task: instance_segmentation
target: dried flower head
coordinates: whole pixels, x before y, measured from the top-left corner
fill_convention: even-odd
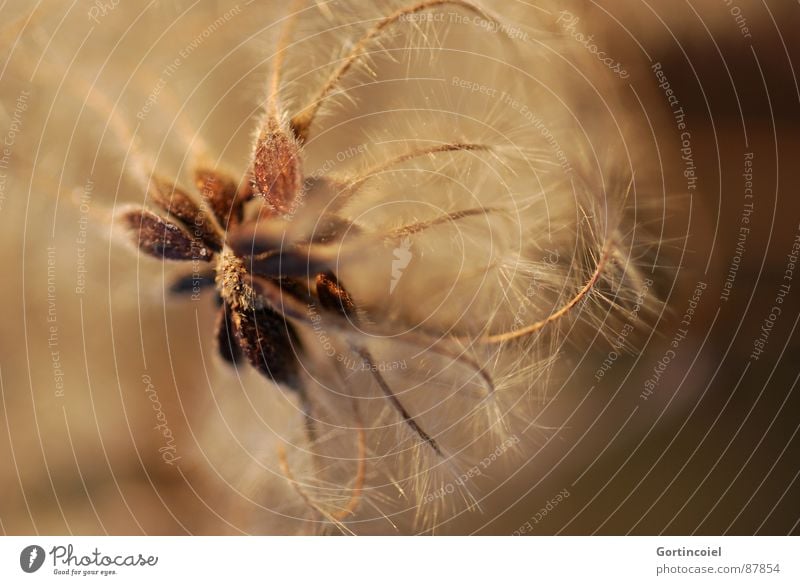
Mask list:
[[[370,18],[321,77],[299,108],[292,108],[284,63],[292,57],[296,23],[330,6],[295,2],[284,22],[273,62],[265,105],[246,179],[241,183],[219,171],[199,167],[195,172],[196,197],[161,177],[150,180],[150,202],[159,212],[127,207],[117,215],[142,251],[159,259],[203,263],[208,270],[178,279],[171,290],[181,295],[200,286],[214,290],[219,304],[216,335],[220,356],[233,365],[245,358],[258,372],[296,397],[302,434],[291,457],[283,446],[277,452],[281,472],[301,505],[300,517],[347,531],[388,529],[412,517],[417,527],[435,527],[446,510],[474,506],[479,498],[464,481],[457,482],[460,499],[436,497],[489,452],[520,450],[528,442],[523,433],[535,424],[528,397],[547,388],[548,375],[569,331],[589,325],[596,334],[607,335],[614,315],[637,303],[643,278],[633,260],[641,236],[626,229],[626,201],[634,183],[631,173],[617,172],[614,157],[606,167],[583,163],[596,156],[586,145],[585,130],[548,93],[558,77],[555,73],[529,97],[528,82],[499,91],[472,66],[474,80],[450,79],[455,54],[437,55],[435,31],[456,29],[452,23],[467,22],[467,38],[497,46],[498,54],[521,60],[511,25],[472,0],[420,0]],[[483,118],[463,116],[452,98],[453,109],[403,107],[404,93],[396,95],[403,122],[391,120],[391,108],[365,117],[389,116],[385,125],[365,122],[366,143],[382,146],[378,158],[349,143],[340,145],[337,160],[358,159],[352,170],[311,172],[318,133],[330,104],[359,92],[345,83],[376,63],[399,61],[389,40],[398,35],[422,40],[419,47],[431,51],[430,67],[439,70],[449,87],[487,100]],[[245,462],[243,475],[265,475],[263,468]],[[519,106],[521,99],[541,100],[541,111]],[[426,14],[447,16],[451,24],[441,29],[439,18],[423,19]],[[567,163],[560,140],[578,154]],[[457,59],[477,58],[462,51]]]

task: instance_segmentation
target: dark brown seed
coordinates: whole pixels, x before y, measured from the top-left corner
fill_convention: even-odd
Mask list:
[[[152,182],[150,193],[154,203],[173,216],[181,221],[194,238],[199,239],[206,243],[213,251],[218,252],[222,249],[223,238],[216,225],[200,207],[189,194],[164,180],[157,179]]]
[[[243,353],[254,367],[266,377],[293,390],[300,390],[299,369],[299,362],[295,352],[299,351],[299,340],[292,326],[285,321],[281,315],[269,308],[253,311],[234,311],[231,315],[232,324]]]
[[[284,246],[286,223],[274,218],[258,222],[249,222],[237,228],[227,239],[228,246],[239,256],[254,256],[276,251]]]
[[[252,273],[270,278],[311,278],[315,274],[329,270],[330,264],[327,258],[318,258],[310,255],[308,249],[298,248],[263,255],[245,261],[248,268]]]
[[[193,238],[191,234],[182,227],[145,209],[136,209],[125,212],[121,215],[120,220],[124,226],[131,230],[135,242],[143,252],[160,259],[181,260],[198,260],[209,261],[213,252],[201,241]]]
[[[278,285],[283,294],[307,305],[313,303],[314,299],[312,295],[307,281],[289,278],[279,278],[274,280]]]
[[[339,313],[343,316],[353,318],[356,314],[356,306],[350,294],[345,288],[341,286],[338,280],[332,272],[326,272],[318,275],[316,279],[316,289],[318,298],[321,306],[325,309]]]
[[[243,203],[247,195],[239,196],[237,184],[232,180],[215,171],[200,168],[195,173],[195,180],[196,186],[211,209],[220,225],[226,230],[242,221]]]
[[[263,197],[271,208],[282,214],[293,212],[302,191],[303,181],[299,154],[300,146],[289,129],[281,125],[275,117],[269,117],[257,141],[253,167],[253,182],[257,193]]]

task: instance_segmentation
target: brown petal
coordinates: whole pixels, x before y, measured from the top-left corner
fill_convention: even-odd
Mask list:
[[[257,141],[253,166],[253,178],[256,192],[264,198],[270,206],[280,213],[291,213],[299,202],[303,183],[300,161],[300,146],[290,129],[273,117],[269,117]]]
[[[229,178],[215,171],[201,168],[195,172],[195,182],[196,186],[211,209],[220,225],[226,230],[241,222],[242,218],[243,204],[248,197],[247,193],[239,195],[237,184]]]
[[[143,252],[160,259],[183,260],[198,260],[209,261],[213,253],[202,242],[193,238],[184,228],[145,209],[130,209],[120,214],[119,221],[132,232],[133,240]]]
[[[240,346],[250,363],[263,375],[294,390],[300,390],[299,371],[299,362],[296,352],[300,350],[299,340],[292,325],[286,322],[281,315],[268,307],[253,311],[233,311],[231,317]]]
[[[150,193],[154,203],[173,216],[180,220],[191,234],[197,239],[201,239],[215,252],[221,251],[223,238],[218,228],[205,212],[200,207],[189,194],[165,180],[154,179]]]

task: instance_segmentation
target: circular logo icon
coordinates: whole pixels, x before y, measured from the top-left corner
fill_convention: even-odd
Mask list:
[[[23,571],[27,573],[32,573],[41,568],[45,560],[45,552],[43,548],[37,545],[30,545],[23,549],[20,555],[20,565]]]

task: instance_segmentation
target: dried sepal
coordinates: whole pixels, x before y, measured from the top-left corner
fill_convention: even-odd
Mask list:
[[[303,180],[300,161],[300,145],[286,124],[282,124],[273,116],[268,116],[256,144],[253,163],[253,184],[257,194],[263,197],[270,208],[282,214],[290,213],[294,210],[302,191]]]
[[[165,180],[154,179],[151,184],[150,195],[154,203],[171,215],[180,220],[195,239],[200,239],[216,252],[221,251],[223,242],[222,235],[213,220],[206,214],[189,194]]]
[[[144,252],[156,258],[185,261],[196,260],[209,261],[213,253],[201,240],[196,239],[184,228],[146,209],[138,208],[124,211],[119,217],[119,222],[131,231],[134,243]]]
[[[241,222],[243,213],[243,204],[247,197],[248,193],[240,194],[236,182],[229,178],[215,171],[199,167],[195,172],[195,183],[203,198],[209,206],[220,225],[226,230]]]

